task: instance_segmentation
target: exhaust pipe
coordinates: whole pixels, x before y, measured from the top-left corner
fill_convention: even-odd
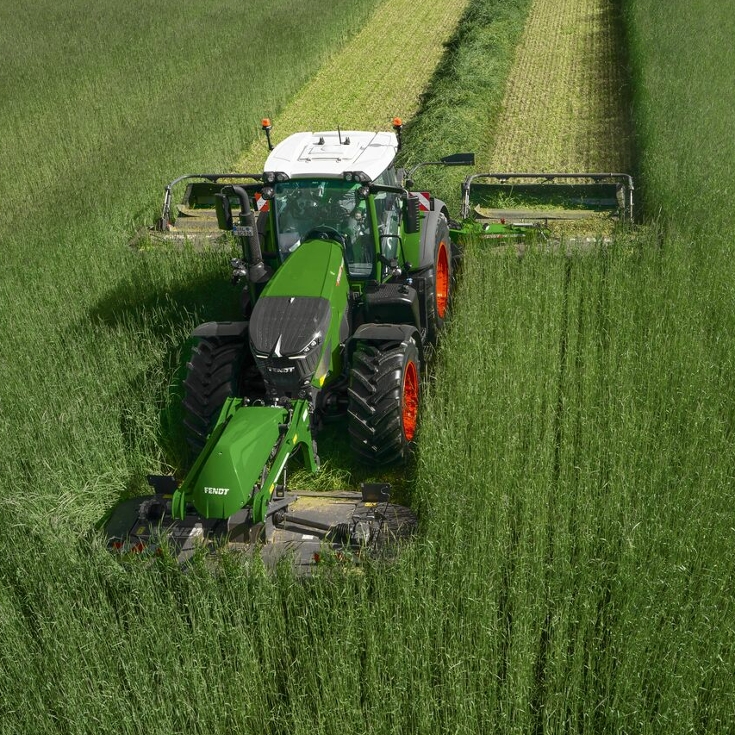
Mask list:
[[[251,208],[248,194],[241,186],[229,185],[222,188],[222,193],[226,196],[230,191],[238,197],[240,204],[239,224],[243,229],[241,235],[237,231],[235,234],[240,236],[244,236],[247,242],[247,248],[248,252],[244,254],[249,265],[248,278],[253,284],[261,284],[269,280],[273,271],[264,263],[256,224],[255,215]]]

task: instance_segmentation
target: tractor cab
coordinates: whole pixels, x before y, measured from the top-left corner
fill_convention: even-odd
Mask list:
[[[273,149],[264,166],[262,196],[272,201],[272,227],[277,249],[282,262],[308,239],[332,240],[342,247],[350,281],[382,280],[383,265],[398,257],[402,240],[401,227],[402,199],[407,201],[407,192],[402,189],[393,163],[399,146],[395,133],[354,131],[337,132],[299,133],[289,137]]]

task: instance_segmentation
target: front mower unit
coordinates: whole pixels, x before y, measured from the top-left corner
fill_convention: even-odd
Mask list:
[[[206,519],[190,507],[182,519],[174,516],[172,495],[166,492],[125,501],[117,506],[103,527],[110,549],[124,558],[152,556],[166,552],[172,554],[180,564],[187,563],[197,551],[227,550],[244,554],[249,558],[257,551],[266,565],[272,569],[281,559],[288,559],[297,573],[310,574],[315,566],[332,558],[358,560],[366,553],[374,557],[387,553],[401,541],[409,538],[416,532],[417,518],[410,509],[390,503],[389,485],[363,485],[360,492],[319,492],[279,493],[271,500],[265,520],[254,523],[248,507],[225,519]],[[150,478],[154,483],[161,480],[174,481],[168,478]]]

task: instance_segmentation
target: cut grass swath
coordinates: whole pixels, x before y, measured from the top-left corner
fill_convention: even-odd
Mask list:
[[[509,80],[497,134],[492,146],[478,155],[480,165],[496,171],[612,171],[630,173],[632,164],[632,135],[624,59],[622,24],[617,4],[609,0],[556,0],[549,2],[538,0],[533,5]]]

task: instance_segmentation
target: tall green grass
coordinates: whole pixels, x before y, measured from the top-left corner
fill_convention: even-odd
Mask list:
[[[730,581],[735,565],[732,542],[731,486],[733,473],[732,392],[727,376],[735,353],[726,336],[734,326],[728,284],[733,268],[716,272],[705,266],[693,271],[686,249],[672,243],[670,256],[646,241],[567,258],[543,254],[501,257],[475,252],[467,261],[462,291],[424,418],[419,481],[431,535],[452,539],[470,576],[478,575],[488,586],[485,603],[505,620],[502,648],[513,683],[505,706],[524,719],[523,731],[658,732],[725,731],[735,698],[730,672],[735,658],[735,626]]]
[[[735,149],[730,123],[735,105],[735,52],[730,41],[735,33],[735,14],[729,4],[675,1],[665,4],[644,0],[624,0],[632,68],[635,75],[635,115],[641,153],[641,186],[647,210],[651,216],[662,215],[666,225],[676,231],[695,234],[706,249],[719,230],[728,245],[731,241],[733,228],[730,204],[735,196],[735,178],[732,167]]]

